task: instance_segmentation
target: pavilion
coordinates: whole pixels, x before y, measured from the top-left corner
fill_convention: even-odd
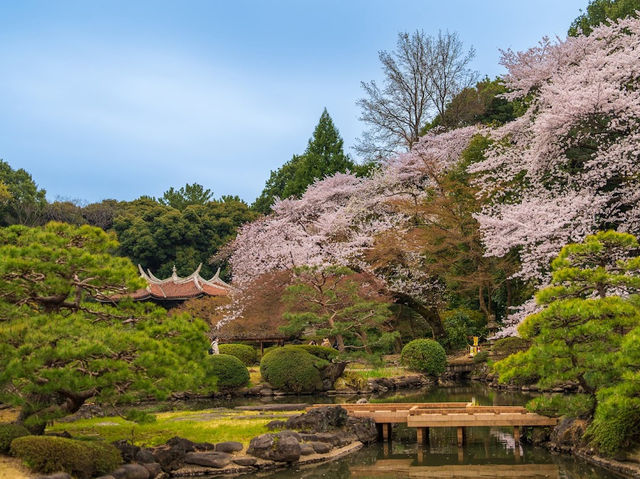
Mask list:
[[[149,269],[145,272],[141,265],[138,265],[141,276],[147,283],[147,287],[126,295],[137,301],[152,301],[160,304],[168,308],[176,306],[187,300],[207,296],[229,296],[234,287],[220,279],[220,268],[211,279],[207,280],[200,276],[201,263],[192,274],[186,277],[178,277],[175,265],[171,277],[164,279],[160,279],[154,276]]]

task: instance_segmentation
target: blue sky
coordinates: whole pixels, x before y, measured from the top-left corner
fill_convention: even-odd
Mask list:
[[[355,102],[361,95],[360,82],[382,78],[376,52],[393,49],[398,32],[421,29],[434,34],[440,29],[458,32],[464,43],[477,49],[472,67],[483,75],[495,76],[501,73],[499,48],[526,49],[545,35],[564,37],[569,24],[588,0],[564,0],[332,1],[177,1],[64,1],[0,0],[0,157],[16,168],[26,168],[51,199],[58,197],[96,201],[106,198],[129,200],[144,194],[157,196],[170,187],[198,181],[218,195],[235,193],[250,202],[259,194],[270,171],[303,151],[324,106],[329,110],[349,149],[363,130]]]

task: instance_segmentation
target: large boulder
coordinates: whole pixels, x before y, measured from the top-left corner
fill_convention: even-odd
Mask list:
[[[376,442],[378,437],[378,433],[375,421],[371,418],[348,417],[345,428],[347,432],[356,436],[358,440],[365,444],[370,444]]]
[[[140,447],[133,445],[130,441],[124,440],[119,440],[111,443],[120,451],[124,463],[129,463],[134,461],[137,453],[140,451]]]
[[[150,473],[148,469],[141,465],[137,464],[126,464],[122,466],[111,472],[111,475],[117,479],[150,479]]]
[[[242,443],[233,441],[226,441],[228,442],[223,442],[215,444],[215,451],[226,453],[232,453],[242,451],[243,447]]]
[[[347,423],[348,415],[346,410],[339,406],[325,406],[314,408],[304,414],[288,418],[286,422],[286,428],[317,432],[325,432],[333,429],[342,427]]]
[[[267,433],[253,438],[250,442],[247,453],[259,458],[280,462],[294,462],[300,459],[301,449],[299,440],[293,432],[289,431],[283,431],[279,433]]]

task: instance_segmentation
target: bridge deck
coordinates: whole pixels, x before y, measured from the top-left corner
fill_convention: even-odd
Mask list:
[[[514,438],[519,441],[520,427],[547,426],[553,426],[557,424],[557,419],[528,412],[525,408],[518,406],[478,406],[471,403],[452,402],[450,403],[377,403],[341,405],[351,415],[357,417],[369,417],[381,426],[383,439],[389,439],[391,434],[391,424],[404,423],[409,427],[417,429],[418,440],[422,442],[428,435],[428,428],[440,427],[451,427],[458,428],[458,442],[460,446],[464,441],[464,427],[471,427],[491,426],[500,427],[514,427]],[[322,405],[315,405],[311,407],[318,407]]]

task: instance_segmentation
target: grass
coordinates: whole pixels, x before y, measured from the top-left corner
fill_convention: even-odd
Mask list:
[[[408,375],[412,373],[405,368],[399,367],[381,367],[383,368],[365,369],[349,369],[347,370],[357,374],[365,379],[382,378],[402,376]]]
[[[145,424],[138,424],[119,417],[110,417],[94,418],[66,423],[54,423],[46,432],[60,432],[67,431],[75,437],[88,438],[99,437],[110,442],[121,439],[131,440],[136,445],[149,447],[165,443],[170,437],[179,436],[197,442],[208,442],[213,443],[232,440],[241,442],[246,446],[253,437],[268,432],[266,424],[275,419],[282,419],[297,412],[262,413],[255,411],[237,411],[229,409],[209,409],[211,410],[167,412],[154,414],[156,422]]]

